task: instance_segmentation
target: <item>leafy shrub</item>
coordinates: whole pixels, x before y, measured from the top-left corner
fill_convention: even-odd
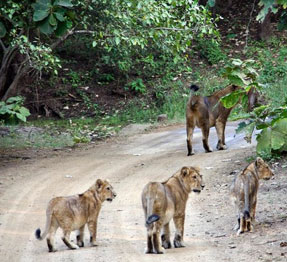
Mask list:
[[[244,117],[248,117],[250,121],[240,123],[236,131],[237,132],[245,132],[245,138],[247,142],[251,142],[252,135],[256,129],[260,131],[257,135],[257,145],[256,150],[257,154],[265,158],[271,158],[274,154],[282,152],[287,150],[287,101],[283,99],[282,106],[264,105],[254,108],[254,110]],[[229,108],[235,105],[241,98],[241,104],[246,105],[247,103],[247,97],[245,91],[249,91],[250,87],[259,88],[260,86],[257,79],[257,74],[252,66],[255,62],[251,60],[242,61],[238,59],[232,60],[232,65],[227,67],[226,68],[225,76],[229,79],[231,83],[244,87],[244,90],[238,90],[222,98],[221,101],[225,107]]]
[[[23,106],[24,100],[24,98],[20,96],[15,96],[17,97],[12,97],[8,98],[6,102],[2,101],[0,103],[0,119],[4,120],[5,123],[14,124],[18,123],[20,121],[26,122],[27,118],[30,114],[29,110]]]
[[[226,59],[226,55],[225,55],[217,42],[210,40],[200,40],[198,41],[198,45],[197,47],[199,51],[201,56],[207,59],[208,62],[213,65],[218,63],[221,61]]]
[[[287,150],[287,106],[283,107],[272,108],[269,104],[255,108],[254,110],[250,115],[250,119],[248,123],[244,122],[240,123],[237,132],[245,132],[245,136],[247,141],[251,141],[252,134],[256,128],[256,130],[261,130],[257,137],[257,149],[256,147],[257,154],[265,158],[271,158],[273,154],[279,153]]]
[[[143,94],[146,93],[146,87],[141,78],[137,78],[137,79],[126,85],[126,87],[137,93]]]

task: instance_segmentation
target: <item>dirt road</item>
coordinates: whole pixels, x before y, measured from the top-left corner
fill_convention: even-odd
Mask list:
[[[236,220],[236,215],[228,197],[229,186],[235,174],[247,164],[246,159],[254,154],[254,147],[246,143],[241,135],[234,138],[235,125],[228,125],[226,134],[229,150],[204,154],[201,143],[201,134],[197,131],[194,139],[196,156],[186,157],[185,126],[177,126],[130,137],[120,137],[84,150],[78,150],[68,153],[55,153],[54,157],[18,161],[15,165],[1,166],[0,174],[0,249],[1,261],[38,261],[95,261],[99,262],[154,261],[250,261],[287,261],[287,247],[279,247],[286,241],[287,215],[286,203],[287,183],[286,176],[278,175],[274,181],[262,182],[259,195],[257,216],[258,222],[253,233],[246,233],[238,238],[232,229]],[[148,181],[163,181],[184,165],[200,166],[207,186],[200,195],[191,194],[187,205],[184,237],[186,248],[170,249],[163,255],[145,255],[146,232],[140,198],[142,188]],[[56,234],[56,246],[59,251],[55,253],[48,253],[46,242],[35,240],[34,233],[36,228],[45,226],[45,211],[47,203],[53,196],[77,194],[84,191],[98,178],[110,179],[118,195],[112,203],[104,203],[99,219],[98,247],[89,247],[89,237],[86,229],[85,247],[78,250],[68,250],[61,240],[61,229]],[[215,148],[216,136],[212,129],[210,143]],[[70,237],[75,240],[75,234]]]

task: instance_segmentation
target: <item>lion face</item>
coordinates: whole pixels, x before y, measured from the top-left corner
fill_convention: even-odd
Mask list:
[[[205,186],[203,182],[202,176],[199,172],[199,168],[191,167],[183,167],[181,170],[181,175],[184,185],[188,190],[189,192],[194,191],[192,192],[200,193],[201,191]]]
[[[96,183],[96,185],[97,191],[100,196],[102,200],[103,201],[107,200],[107,201],[111,202],[116,196],[117,195],[114,190],[112,186],[109,182],[108,180],[104,180],[98,179]]]
[[[257,157],[255,164],[257,172],[259,176],[259,178],[266,180],[269,180],[272,176],[273,178],[274,174],[270,168],[267,163],[265,163],[263,159],[259,157]]]

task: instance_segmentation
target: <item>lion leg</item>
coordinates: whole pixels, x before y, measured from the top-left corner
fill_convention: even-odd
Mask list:
[[[155,223],[155,230],[153,231],[152,242],[153,240],[154,253],[158,254],[162,254],[164,253],[164,249],[161,245],[160,237],[160,233],[162,225],[159,223]]]
[[[162,244],[162,248],[163,246],[166,250],[167,249],[171,248],[170,235],[169,223],[168,223],[163,227],[163,231],[161,236]]]
[[[241,235],[240,234],[245,232],[246,230],[247,232],[246,228],[247,224],[246,226],[246,221],[244,217],[244,215],[242,212],[240,215],[240,224],[239,228],[237,232],[237,235]]]
[[[206,153],[211,152],[213,151],[211,147],[210,147],[208,143],[209,133],[209,126],[207,125],[203,125],[201,128],[202,134],[202,138],[203,146],[205,150]]]
[[[256,209],[257,201],[256,197],[253,201],[253,202],[251,206],[251,212],[250,213],[252,222],[253,221],[255,221],[255,217]]]
[[[233,230],[236,231],[240,228],[240,216],[238,216],[237,222],[234,227]]]
[[[226,145],[225,144],[225,124],[224,122],[216,121],[216,122],[215,126],[218,138],[218,142],[216,148],[219,150],[223,150],[227,149]]]
[[[88,222],[88,227],[90,234],[90,242],[92,245],[93,246],[97,246],[96,242],[97,228],[97,219],[95,223],[95,221],[92,221]]]
[[[77,237],[77,245],[80,247],[84,247],[84,230],[85,226],[86,225],[82,226],[79,230]]]
[[[149,254],[153,253],[153,249],[152,236],[152,230],[148,230],[147,235],[147,248],[145,250],[145,254]]]
[[[46,239],[49,252],[56,252],[57,250],[54,246],[54,239],[56,232],[58,228],[58,224],[52,217],[51,225],[49,229],[48,234]]]
[[[193,133],[195,126],[193,125],[189,125],[191,124],[187,123],[187,129],[186,127],[187,137],[187,145],[188,153],[187,155],[189,156],[194,154],[194,152],[192,148],[192,143]]]
[[[174,239],[174,247],[176,248],[185,247],[184,243],[183,242],[184,224],[185,216],[180,216],[182,217],[174,217],[174,222],[176,230],[175,236]]]
[[[71,231],[66,229],[64,230],[63,231],[63,235],[62,239],[64,243],[65,243],[68,248],[73,249],[79,249],[79,246],[75,244],[70,241],[70,235]]]

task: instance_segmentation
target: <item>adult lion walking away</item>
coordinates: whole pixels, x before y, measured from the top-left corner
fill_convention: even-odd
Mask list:
[[[65,197],[57,197],[50,200],[46,212],[47,219],[45,231],[41,236],[41,230],[37,228],[35,235],[37,239],[42,240],[47,236],[47,243],[49,252],[55,252],[56,250],[54,246],[54,236],[59,226],[63,231],[62,241],[71,249],[77,249],[84,246],[84,230],[86,223],[90,232],[90,241],[92,245],[96,245],[97,222],[102,203],[106,200],[111,201],[116,197],[116,193],[113,190],[113,188],[107,180],[98,179],[88,190],[81,194]],[[70,242],[70,233],[75,230],[79,230],[79,234],[77,236],[77,244]]]
[[[193,131],[196,126],[200,128],[202,132],[202,136],[203,146],[206,152],[212,152],[212,148],[208,144],[209,131],[211,127],[215,126],[218,138],[217,149],[219,150],[223,150],[227,148],[225,144],[225,128],[228,116],[233,108],[226,108],[219,102],[220,98],[240,88],[239,86],[229,85],[223,89],[216,92],[213,95],[204,97],[196,95],[191,95],[187,104],[186,113],[186,120],[187,142],[188,156],[194,154],[192,147],[192,143]],[[190,86],[191,91],[196,91],[200,88],[195,85]]]
[[[142,194],[142,204],[145,216],[147,231],[147,246],[146,253],[152,253],[161,254],[165,251],[162,247],[166,249],[171,248],[169,223],[173,218],[176,230],[174,241],[174,247],[178,248],[180,247],[184,247],[183,241],[184,225],[186,204],[189,193],[193,191],[199,193],[204,187],[202,177],[199,172],[199,169],[194,167],[184,167],[163,183],[155,182],[149,182],[144,188]],[[160,233],[162,232],[161,236],[162,244],[160,242]]]

